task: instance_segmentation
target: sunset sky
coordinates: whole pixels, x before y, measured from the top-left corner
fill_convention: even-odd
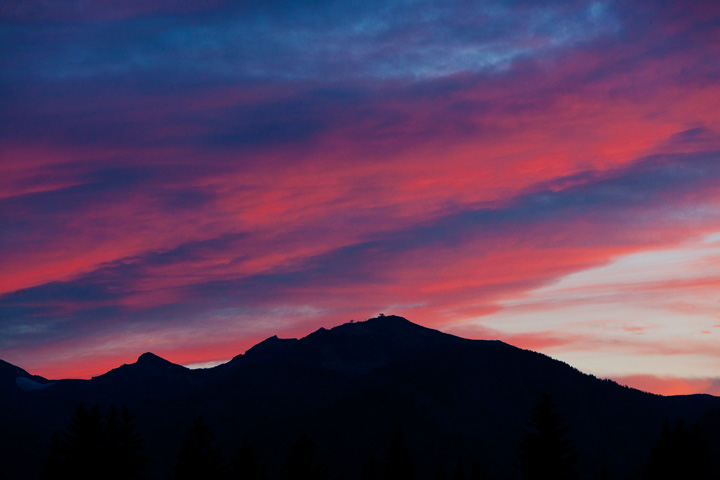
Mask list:
[[[43,376],[90,378],[150,351],[179,364],[192,365],[224,362],[268,336],[293,337],[383,312],[468,338],[495,339],[548,354],[585,372],[657,393],[720,392],[720,2],[584,1],[333,1],[7,0],[0,9],[0,358]]]

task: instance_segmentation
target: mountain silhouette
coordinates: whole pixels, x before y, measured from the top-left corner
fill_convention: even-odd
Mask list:
[[[191,421],[200,416],[214,429],[219,443],[232,450],[250,437],[263,453],[271,476],[278,475],[271,467],[285,464],[284,455],[301,435],[310,435],[331,470],[356,480],[367,458],[384,459],[398,425],[402,425],[408,451],[412,452],[418,472],[436,472],[457,465],[460,460],[469,465],[478,458],[489,478],[511,478],[520,476],[516,461],[529,413],[544,393],[551,395],[570,430],[568,431],[581,454],[577,466],[583,477],[599,477],[602,470],[616,478],[633,478],[647,458],[664,421],[684,420],[689,425],[720,406],[720,398],[707,395],[663,397],[625,387],[585,374],[555,359],[494,340],[469,340],[423,327],[395,315],[322,328],[300,339],[279,339],[276,335],[261,342],[219,367],[191,370],[146,352],[135,363],[121,366],[91,380],[59,380],[43,389],[24,391],[8,380],[20,370],[24,378],[32,378],[27,372],[4,362],[0,364],[0,383],[13,393],[0,398],[0,413],[10,437],[6,434],[6,448],[0,448],[8,465],[37,462],[52,432],[63,427],[78,402],[105,406],[123,403],[137,413],[151,460],[149,476],[165,477]],[[22,469],[11,470],[11,478],[33,478]],[[7,441],[7,438],[22,438],[21,443]],[[40,377],[36,381],[44,386],[48,381]]]
[[[370,319],[364,322],[348,323],[329,329],[321,328],[301,339],[280,339],[276,336],[271,337],[231,360],[230,365],[244,365],[252,363],[278,364],[291,362],[347,374],[362,374],[393,362],[413,353],[449,345],[465,344],[472,341],[420,326],[398,316],[390,315]]]
[[[23,369],[0,359],[0,393],[7,395],[11,395],[17,393],[16,388],[25,391],[42,389],[51,386],[52,382],[40,376],[32,375]]]
[[[169,378],[178,377],[183,377],[190,373],[190,369],[173,363],[158,356],[152,353],[148,352],[141,355],[135,363],[129,364],[125,364],[102,375],[93,378],[95,382],[118,383],[125,383],[136,385],[139,383],[145,384],[149,381],[164,381]]]

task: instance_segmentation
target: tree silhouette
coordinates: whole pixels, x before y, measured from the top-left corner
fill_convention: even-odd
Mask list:
[[[573,444],[568,437],[568,428],[564,426],[553,402],[549,395],[543,394],[540,401],[531,412],[527,430],[523,439],[520,466],[523,478],[527,480],[542,480],[547,479],[568,480],[577,478],[577,474],[574,468],[574,464],[577,458]]]
[[[414,480],[414,471],[409,452],[406,445],[404,431],[401,425],[397,425],[389,451],[385,471],[384,479],[389,480]]]
[[[455,466],[451,471],[450,476],[442,467],[438,470],[435,476],[436,480],[483,480],[487,477],[484,474],[479,462],[477,460],[473,461],[472,466],[468,472],[462,459],[459,459]]]
[[[209,426],[198,416],[190,427],[181,447],[174,468],[174,479],[179,480],[215,479],[220,477],[222,461],[219,452],[215,446],[215,436]]]
[[[115,407],[111,407],[104,419],[97,405],[88,410],[81,402],[73,414],[67,427],[61,433],[56,432],[51,436],[50,453],[43,466],[42,478],[71,478],[80,480],[97,478],[131,480],[140,478],[146,459],[140,455],[143,441],[135,429],[134,417],[123,404],[120,414]]]
[[[51,452],[43,467],[43,477],[48,478],[72,478],[80,480],[90,479],[101,475],[105,457],[105,434],[102,416],[97,406],[87,410],[84,404],[80,403],[73,414],[66,429],[58,433],[53,434],[50,447]]]
[[[61,439],[60,433],[56,431],[52,434],[49,448],[50,452],[43,465],[41,468],[41,478],[48,479],[63,478],[69,474],[66,464],[65,446]]]
[[[687,431],[681,419],[674,430],[670,428],[669,423],[665,422],[659,438],[653,447],[644,474],[644,480],[658,480],[684,478],[689,478],[701,480],[711,478],[709,456],[707,447],[697,428],[691,432]]]
[[[236,453],[233,464],[233,478],[237,480],[261,480],[266,479],[264,469],[260,463],[257,454],[246,437],[241,446]]]
[[[478,459],[475,459],[473,462],[470,477],[471,480],[485,480],[488,478],[482,465]]]
[[[288,453],[287,458],[282,474],[284,479],[289,480],[325,480],[329,478],[327,468],[323,462],[318,461],[315,457],[315,444],[307,435],[303,434],[299,438],[291,448]]]
[[[378,479],[377,475],[377,471],[376,464],[374,456],[369,456],[371,457],[367,458],[362,467],[360,479],[364,480],[376,480]]]
[[[147,459],[141,453],[143,446],[143,441],[137,430],[137,424],[134,416],[123,403],[119,411],[115,406],[111,406],[105,416],[106,438],[106,458],[108,470],[105,478],[121,480],[133,480],[141,478]]]
[[[453,472],[452,479],[453,480],[467,480],[467,476],[465,472],[465,468],[463,463],[461,459],[459,459]]]

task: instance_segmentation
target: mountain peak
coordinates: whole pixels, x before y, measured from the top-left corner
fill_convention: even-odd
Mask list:
[[[414,338],[436,338],[443,337],[446,339],[452,336],[434,329],[428,328],[412,322],[404,317],[396,315],[387,315],[381,314],[376,317],[363,321],[348,323],[339,326],[332,329],[333,330],[339,329],[360,330],[382,337],[402,337],[406,340],[410,340]]]
[[[425,328],[423,326],[412,322],[406,318],[398,315],[386,315],[382,313],[376,317],[369,318],[363,322],[355,322],[358,323],[363,323],[368,326],[379,326],[388,327],[392,326],[397,327],[416,327]]]
[[[236,366],[246,361],[256,363],[261,362],[301,364],[348,374],[362,374],[406,356],[426,350],[441,348],[447,345],[470,341],[415,324],[399,315],[382,315],[363,321],[347,323],[328,329],[322,327],[301,339],[280,339],[276,335],[268,338],[234,359]]]
[[[244,353],[246,357],[258,360],[262,359],[267,360],[271,359],[276,356],[281,354],[300,340],[294,338],[282,339],[275,334],[252,347]]]
[[[175,364],[150,352],[146,352],[140,356],[136,362],[131,364],[125,364],[97,377],[93,377],[93,379],[130,381],[139,377],[161,377],[169,374],[182,373],[188,370],[186,367]]]
[[[380,313],[377,317],[369,318],[367,321],[381,320],[388,321],[402,321],[412,323],[412,322],[401,316],[395,315],[394,314],[386,315],[384,313]]]
[[[168,364],[172,364],[169,361],[155,354],[150,352],[146,352],[139,356],[136,363],[140,365],[153,365]]]

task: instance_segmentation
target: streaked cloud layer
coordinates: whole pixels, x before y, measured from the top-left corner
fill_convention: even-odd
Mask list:
[[[150,350],[182,364],[228,359],[268,335],[294,336],[384,311],[451,332],[478,338],[497,338],[558,357],[581,369],[657,392],[718,391],[718,303],[720,236],[720,8],[715,1],[670,6],[654,2],[282,2],[105,2],[9,1],[0,6],[0,279],[0,358],[47,376],[91,376]]]

